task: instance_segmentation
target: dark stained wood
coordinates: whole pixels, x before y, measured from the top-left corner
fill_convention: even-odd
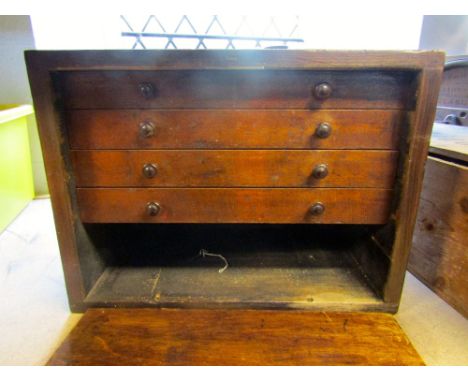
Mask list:
[[[468,260],[468,167],[433,158],[428,158],[423,187],[409,264],[409,270],[417,277],[468,319],[468,290],[467,286]]]
[[[394,183],[398,151],[377,151],[329,150],[323,151],[285,150],[170,150],[120,151],[116,150],[102,151],[71,151],[77,187],[355,187],[392,188]],[[321,180],[314,177],[314,168],[324,163],[328,169],[328,175]],[[154,178],[147,178],[142,171],[145,164],[154,164],[158,170]]]
[[[85,302],[94,307],[126,307],[149,306],[153,307],[218,308],[293,309],[355,311],[374,311],[395,312],[396,305],[385,304],[369,285],[368,280],[357,264],[350,249],[357,238],[366,231],[362,226],[293,224],[224,224],[88,224],[87,227],[93,237],[99,236],[98,246],[113,254],[110,265],[87,296]],[[204,256],[200,254],[201,249],[223,256],[228,265],[224,272],[219,272],[225,265],[224,260],[216,256]]]
[[[236,266],[231,257],[227,256],[229,268],[220,275],[219,271],[225,264],[220,260],[203,267],[198,264],[189,266],[145,267],[108,267],[87,296],[86,303],[93,307],[168,307],[191,308],[276,309],[298,309],[312,311],[371,311],[394,312],[396,307],[384,304],[367,284],[359,270],[342,266],[327,266],[318,262],[313,266],[307,266],[307,263],[270,267],[266,266],[261,267],[249,265],[245,262],[240,266]],[[321,251],[310,251],[312,256],[316,257]],[[284,258],[290,257],[291,253],[283,253]],[[258,261],[269,261],[267,256]],[[331,258],[336,259],[336,253],[332,253]],[[278,290],[278,284],[283,286]],[[200,258],[199,263],[205,261]]]
[[[270,308],[320,310],[390,310],[369,287],[365,278],[357,266],[349,249],[361,229],[350,226],[329,226],[301,224],[223,224],[202,225],[184,224],[114,224],[105,226],[104,233],[109,239],[101,245],[114,254],[114,266],[108,267],[86,298],[86,302],[95,306],[130,306],[195,307]],[[202,256],[201,249],[222,256]]]
[[[212,264],[206,267],[197,266],[173,267],[108,267],[87,296],[85,302],[92,307],[168,307],[191,308],[280,309],[297,309],[313,311],[370,311],[395,312],[395,306],[383,303],[380,297],[374,293],[357,269],[344,267],[307,267],[302,266],[266,267],[244,266],[232,268],[220,275],[219,270],[224,266],[220,260],[217,268]],[[279,291],[278,284],[283,285]]]
[[[375,204],[373,199],[364,196],[333,199],[340,203],[339,219],[359,216],[361,210],[353,211],[352,206],[358,205],[366,211],[366,216],[382,214],[375,220],[386,224],[372,227],[356,236],[356,244],[375,239],[375,251],[355,257],[357,263],[371,259],[374,254],[381,257],[375,266],[360,266],[364,279],[371,281],[376,293],[383,298],[376,307],[395,310],[398,306],[414,223],[430,129],[444,60],[443,52],[357,52],[295,51],[173,51],[97,51],[55,52],[26,52],[26,56],[46,162],[58,235],[72,311],[81,311],[92,305],[84,297],[104,268],[112,266],[114,255],[106,245],[99,246],[99,238],[108,224],[86,224],[80,218],[80,207],[77,199],[78,193],[97,192],[119,192],[123,190],[92,190],[76,189],[74,173],[69,160],[69,145],[67,139],[69,128],[68,117],[73,118],[73,114],[64,113],[64,105],[68,104],[61,79],[73,72],[78,76],[104,71],[111,72],[141,71],[146,77],[161,70],[175,72],[168,76],[168,80],[176,78],[178,70],[205,73],[216,70],[220,73],[230,70],[236,71],[234,76],[248,72],[261,73],[260,77],[273,71],[280,71],[285,76],[300,72],[299,78],[311,73],[345,74],[354,78],[356,94],[335,92],[332,100],[316,104],[304,104],[304,83],[294,83],[278,90],[282,80],[270,82],[265,90],[257,89],[247,94],[250,84],[242,81],[225,91],[225,96],[214,100],[214,106],[205,101],[217,94],[216,88],[205,87],[206,92],[201,95],[201,102],[207,105],[207,112],[214,112],[213,107],[232,104],[241,96],[249,107],[260,104],[272,108],[279,98],[285,108],[298,103],[307,109],[314,105],[321,108],[313,111],[303,109],[301,113],[310,113],[319,116],[336,114],[339,121],[343,121],[346,112],[362,107],[377,107],[374,121],[382,115],[382,138],[377,138],[377,132],[370,133],[368,140],[359,138],[363,147],[353,147],[356,141],[346,144],[361,123],[361,115],[347,125],[340,124],[334,131],[341,132],[339,141],[322,146],[298,147],[330,149],[357,148],[395,149],[393,145],[399,138],[402,144],[396,148],[400,152],[396,186],[394,190],[369,190],[365,192],[380,192],[379,197],[386,201]],[[284,189],[271,189],[282,193],[282,197],[268,205],[265,199],[249,201],[244,198],[226,200],[222,207],[229,207],[230,214],[236,213],[236,207],[240,205],[243,215],[249,205],[251,216],[268,223],[275,223],[266,219],[266,213],[281,207],[275,216],[290,210],[285,207],[286,201],[295,208],[306,205],[304,198],[297,198],[294,192],[324,192],[331,189]],[[362,92],[364,81],[355,81],[354,74],[385,72],[384,88],[390,88],[389,94],[375,93],[380,86],[369,86]],[[416,108],[411,113],[400,113],[391,139],[389,138],[388,121],[381,108],[395,107],[395,99],[401,107]],[[129,189],[116,206],[131,206],[133,211],[138,203],[127,195],[139,196],[141,192],[149,192],[155,189]],[[303,134],[295,135],[292,124],[287,126],[291,135],[291,144],[304,145]],[[249,141],[253,145],[265,142],[272,131],[265,130]],[[223,149],[223,143],[231,139],[227,133],[225,141],[222,137],[219,147],[211,147],[212,141],[201,142],[211,148]],[[83,96],[90,99],[102,90],[95,86]],[[141,113],[147,106],[138,103],[130,110],[124,111]],[[193,137],[184,136],[178,149],[194,142]],[[360,191],[335,189],[325,194],[331,199],[336,193]],[[370,140],[379,145],[383,142],[393,142],[391,147],[374,147],[369,145]],[[128,148],[141,149],[132,133],[128,142],[134,146]],[[182,82],[180,86],[173,87],[175,94],[186,88],[188,82]],[[325,110],[339,105],[347,104],[348,110]],[[90,202],[87,207],[89,211],[103,207]],[[128,265],[132,251],[128,251],[122,265]],[[284,129],[282,139],[271,138],[272,148],[284,138]],[[99,203],[110,203],[118,200],[102,198]],[[382,77],[370,75],[370,84],[376,79],[381,82]],[[191,92],[183,95],[196,97],[196,89],[191,88]],[[126,98],[117,92],[110,95],[116,99]],[[242,127],[239,133],[233,132],[232,138],[245,133]],[[363,129],[379,125],[370,121]],[[170,148],[169,135],[164,141],[167,146],[160,148]],[[111,217],[115,220],[120,209],[116,208]],[[388,270],[383,264],[384,255],[388,258]],[[157,189],[158,193],[175,191],[170,189]],[[56,79],[57,88],[52,87],[51,77]],[[324,222],[324,217],[329,216],[326,211],[318,220]],[[205,196],[201,201],[206,205],[211,206]],[[381,204],[385,206],[385,213],[377,209]],[[203,126],[197,129],[196,134],[206,130]],[[121,128],[115,136],[126,134]],[[98,111],[94,105],[92,112],[101,113],[108,111]],[[253,113],[254,109],[244,109],[245,113]],[[363,220],[353,220],[350,222],[360,224]],[[256,101],[252,96],[260,96],[261,101]],[[386,277],[384,287],[378,285]],[[183,208],[190,212],[193,205]],[[252,116],[246,118],[242,124],[251,120]],[[173,137],[182,134],[180,128]],[[218,216],[220,224],[227,223]],[[333,252],[332,257],[339,256],[339,252]],[[280,112],[299,112],[285,109]],[[300,222],[309,223],[302,216]],[[98,232],[95,236],[90,235],[93,230]],[[337,235],[337,241],[341,241],[342,235]],[[344,301],[341,307],[350,306]],[[231,148],[247,148],[239,145]],[[281,149],[297,148],[282,146]],[[210,192],[217,191],[212,189],[203,189]],[[365,274],[376,271],[376,275]],[[344,139],[345,131],[350,134]],[[373,94],[374,100],[367,99]],[[336,97],[341,95],[351,99]],[[235,112],[243,112],[238,107]],[[163,209],[160,217],[165,217]],[[156,112],[170,111],[161,109]],[[359,248],[353,244],[350,248]],[[222,113],[225,109],[216,111]],[[116,138],[115,143],[121,142]],[[176,199],[175,193],[171,198]]]
[[[317,110],[311,111],[295,110],[224,110],[77,110],[69,111],[67,123],[71,149],[172,149],[176,148],[197,149],[227,148],[236,149],[247,148],[332,149],[396,149],[401,132],[402,113],[392,110],[333,110]],[[333,131],[328,138],[322,139],[315,136],[315,130],[320,122],[330,123]],[[155,134],[151,137],[145,138],[140,135],[139,123],[149,121],[155,124]]]
[[[70,308],[74,311],[81,311],[83,307],[83,302],[86,292],[85,277],[82,272],[78,243],[79,239],[74,224],[72,194],[70,190],[70,177],[67,167],[67,157],[63,147],[64,138],[62,133],[59,110],[54,107],[57,99],[49,67],[46,62],[39,60],[26,60],[31,91],[34,101],[35,115],[37,122],[44,161],[47,174],[47,181],[52,204],[58,242],[60,250]]]
[[[189,50],[144,50],[138,51],[120,50],[40,51],[25,51],[26,59],[34,64],[39,63],[53,70],[124,70],[128,69],[143,70],[161,70],[214,69],[243,69],[247,68],[266,69],[290,68],[303,69],[348,69],[353,68],[374,69],[383,68],[420,70],[424,68],[439,68],[444,65],[444,53],[431,51],[367,51],[307,50],[276,51],[272,50],[239,50],[231,51],[222,49],[205,51]]]
[[[391,266],[391,261],[387,254],[382,252],[382,248],[373,240],[371,234],[371,238],[362,240],[357,240],[351,248],[352,254],[358,268],[373,292],[382,299],[383,296],[383,292],[387,279],[389,270]],[[394,308],[392,310],[391,308],[387,311],[394,313],[397,311],[398,306],[396,303],[388,304]]]
[[[414,100],[414,72],[394,71],[321,71],[265,70],[243,70],[229,71],[223,70],[169,71],[78,71],[62,73],[61,83],[66,109],[126,109],[131,108],[150,109],[172,108],[185,109],[221,109],[225,108],[244,109],[315,109],[319,108],[338,109],[377,109],[381,108],[400,109],[412,109]],[[315,86],[324,82],[330,84],[333,90],[329,98],[322,100],[314,97],[313,92]],[[155,95],[147,98],[140,93],[139,84],[152,84]]]
[[[395,214],[395,230],[391,229],[392,237],[387,240],[393,244],[384,248],[389,251],[392,262],[383,294],[385,302],[396,303],[400,300],[406,268],[410,251],[424,174],[424,166],[427,156],[431,131],[434,120],[439,89],[441,81],[442,67],[435,69],[429,69],[421,71],[419,82],[418,99],[415,113],[411,119],[409,132],[407,140],[408,144],[406,158],[401,175],[401,191]]]
[[[81,221],[89,223],[107,222],[174,223],[178,222],[203,223],[312,223],[361,224],[384,224],[388,217],[392,191],[384,189],[333,189],[329,188],[311,189],[257,188],[253,189],[239,188],[144,188],[128,188],[124,189],[112,188],[78,188],[77,192]],[[147,216],[146,211],[147,202],[158,202],[161,206],[161,212],[156,216]],[[325,213],[317,216],[310,214],[309,209],[315,202],[322,202],[325,206]]]
[[[85,315],[49,361],[48,365],[341,365],[423,365],[423,362],[393,317],[383,313],[327,313],[233,310],[162,310],[140,309],[90,309]]]

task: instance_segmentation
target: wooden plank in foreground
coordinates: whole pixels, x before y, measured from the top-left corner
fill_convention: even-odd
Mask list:
[[[50,359],[47,365],[425,365],[391,314],[379,313],[336,313],[293,311],[231,310],[90,309]]]

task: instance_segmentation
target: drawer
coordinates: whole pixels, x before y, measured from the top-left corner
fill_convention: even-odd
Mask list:
[[[306,148],[341,149],[397,149],[405,114],[395,110],[316,110],[312,111],[298,110],[70,110],[67,114],[67,128],[71,149],[134,149],[145,148],[150,149],[179,148],[193,149],[232,148],[281,148],[302,149]]]
[[[80,151],[71,151],[76,180],[76,186],[81,187],[118,187],[123,186],[146,187],[361,187],[392,188],[396,172],[398,151],[364,151],[344,150],[340,151],[328,150],[313,151],[299,150],[204,150],[120,151],[116,150],[102,151]]]
[[[105,188],[95,189],[78,187],[77,192],[79,211],[82,221],[86,223],[109,223],[113,222],[129,223],[291,223],[382,224],[386,222],[389,214],[392,191],[387,189],[296,189],[266,188],[250,189],[230,188],[220,189],[198,188],[187,189],[181,188],[169,188],[165,189],[155,188],[138,189],[134,188],[125,189]]]
[[[70,109],[173,108],[181,109],[202,108],[307,109],[325,108],[338,109],[412,109],[414,105],[415,72],[386,70],[319,71],[301,70],[181,70],[137,71],[97,71],[92,70],[62,72],[61,81],[61,88],[66,108]]]

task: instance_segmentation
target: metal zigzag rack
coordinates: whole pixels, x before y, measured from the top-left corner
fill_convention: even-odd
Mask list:
[[[159,19],[154,15],[150,15],[140,32],[136,32],[124,15],[120,17],[129,30],[121,33],[121,37],[133,37],[135,40],[132,49],[142,48],[143,49],[148,49],[142,39],[151,38],[167,39],[164,49],[178,49],[175,39],[193,39],[199,41],[194,49],[208,49],[207,42],[211,40],[226,41],[227,43],[225,49],[236,49],[235,42],[254,42],[254,48],[264,48],[261,43],[280,43],[281,45],[264,47],[271,48],[288,49],[288,43],[303,43],[304,39],[292,36],[298,31],[298,21],[293,25],[289,34],[284,38],[272,16],[262,36],[239,34],[243,27],[251,30],[246,16],[242,17],[238,26],[233,34],[228,34],[220,21],[218,16],[214,15],[204,33],[199,34],[187,15],[182,16],[173,33],[168,33]],[[148,31],[148,27],[155,23],[160,32],[152,32]],[[181,27],[188,27],[193,33],[180,33]],[[209,32],[217,26],[222,34],[212,34]],[[265,34],[272,28],[277,35],[269,35]]]

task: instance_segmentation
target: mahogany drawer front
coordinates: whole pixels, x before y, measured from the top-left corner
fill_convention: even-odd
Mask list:
[[[393,188],[397,164],[398,152],[390,151],[318,150],[314,151],[300,150],[170,150],[120,151],[116,150],[102,151],[80,151],[71,152],[77,187],[268,187],[360,187]]]
[[[104,188],[77,188],[78,204],[81,220],[86,223],[231,223],[304,223],[383,224],[388,220],[392,191],[387,189],[301,189],[259,188],[255,189],[237,188],[214,189],[204,188],[166,188],[132,188],[126,189]],[[148,203],[158,203],[158,214],[150,216]],[[317,215],[311,211],[311,207],[315,206],[320,202],[324,207],[323,213]]]
[[[174,108],[189,109],[198,108],[313,109],[319,108],[340,109],[413,109],[414,102],[415,73],[410,71],[374,70],[335,71],[287,70],[169,70],[147,71],[79,71],[61,72],[61,86],[65,107],[69,109]],[[316,87],[322,84],[327,84],[328,89]]]
[[[70,110],[67,114],[67,126],[70,145],[71,149],[154,149],[177,148],[196,149],[235,148],[348,149],[397,149],[405,113],[394,110],[316,110],[310,111],[296,110],[136,110]],[[328,125],[329,131],[328,135],[322,133],[324,124]]]

